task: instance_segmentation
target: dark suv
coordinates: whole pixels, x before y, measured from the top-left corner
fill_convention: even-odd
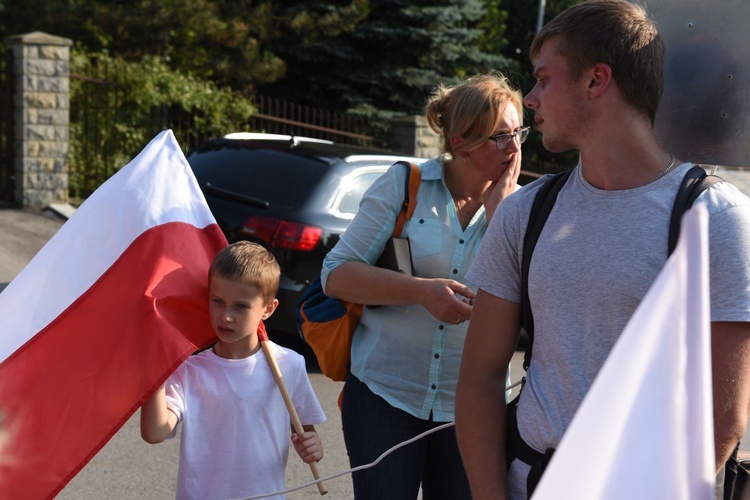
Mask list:
[[[324,256],[335,244],[357,211],[361,197],[374,180],[398,160],[420,162],[424,159],[396,155],[392,153],[308,138],[267,134],[235,133],[204,143],[188,153],[187,157],[214,216],[229,241],[248,240],[257,242],[272,250],[280,265],[282,273],[278,298],[280,303],[277,310],[266,323],[272,336],[280,334],[297,336],[294,311],[296,304],[307,285],[320,271]]]

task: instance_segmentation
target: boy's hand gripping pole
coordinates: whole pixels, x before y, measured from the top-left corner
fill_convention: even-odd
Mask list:
[[[292,425],[296,434],[300,436],[305,432],[283,378],[282,374],[276,361],[272,354],[268,345],[268,336],[263,322],[261,321],[258,328],[257,334],[265,357],[270,366],[272,372],[277,385],[281,393],[291,418]],[[314,479],[318,480],[320,477],[316,460],[309,463]],[[323,481],[317,483],[318,489],[321,495],[329,493]]]

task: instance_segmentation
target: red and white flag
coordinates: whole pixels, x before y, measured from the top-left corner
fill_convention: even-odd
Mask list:
[[[704,208],[699,206],[688,211],[683,218],[680,239],[675,251],[628,323],[579,408],[533,495],[533,500],[552,499],[604,499],[613,500],[656,499],[713,500],[714,474],[713,412],[711,379],[708,262],[708,218]]]
[[[132,161],[96,190],[0,295],[0,405],[10,440],[0,457],[0,498],[42,498],[54,496],[80,471],[179,364],[197,349],[210,345],[214,338],[207,310],[207,269],[215,253],[227,244],[171,131],[162,132]]]

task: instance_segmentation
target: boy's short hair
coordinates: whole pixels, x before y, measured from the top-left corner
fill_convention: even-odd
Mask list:
[[[560,36],[562,40],[561,51],[567,60],[573,77],[578,78],[583,71],[599,63],[608,64],[612,70],[613,77],[627,100],[635,109],[649,117],[653,125],[663,90],[663,75],[665,60],[665,49],[663,40],[654,22],[643,7],[624,0],[589,0],[565,10],[543,27],[533,40],[530,50],[531,61],[536,61],[543,43],[553,37]]]
[[[280,267],[273,254],[262,246],[258,244],[246,241],[240,241],[232,244],[219,251],[211,263],[208,274],[209,280],[214,276],[218,276],[230,280],[236,281],[256,288],[266,304],[272,301],[276,296],[278,290],[280,277]]]

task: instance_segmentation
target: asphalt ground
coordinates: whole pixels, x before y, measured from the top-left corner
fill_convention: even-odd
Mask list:
[[[179,437],[158,445],[149,445],[140,440],[137,411],[110,441],[66,487],[57,497],[61,499],[98,500],[102,498],[121,499],[173,499],[176,478]],[[54,211],[37,212],[0,207],[0,292],[13,279],[62,225],[66,219]],[[327,454],[319,465],[321,475],[325,477],[347,470],[349,466],[341,431],[340,415],[336,404],[337,398],[343,384],[331,381],[321,374],[313,361],[308,361],[308,371],[314,388],[329,419],[318,428]],[[289,487],[305,484],[312,479],[310,469],[291,452],[287,473]],[[347,500],[353,498],[350,476],[346,475],[327,481],[329,493],[326,498],[333,500]],[[717,173],[733,183],[750,196],[750,171],[720,169]],[[287,495],[290,500],[321,497],[316,488],[312,486]],[[514,374],[521,374],[519,351],[514,358]],[[750,426],[743,440],[743,450],[750,450]]]

